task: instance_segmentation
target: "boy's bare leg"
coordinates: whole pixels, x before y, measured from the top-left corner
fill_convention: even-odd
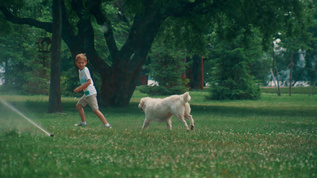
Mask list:
[[[76,107],[80,115],[82,123],[83,122],[85,122],[85,116],[83,107],[79,104],[77,104]]]
[[[108,123],[106,119],[102,113],[97,109],[93,111],[103,123],[104,125]]]

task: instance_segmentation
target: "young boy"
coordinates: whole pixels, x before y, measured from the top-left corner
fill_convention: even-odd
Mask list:
[[[88,104],[94,112],[107,128],[112,128],[105,118],[103,114],[99,111],[99,109],[96,96],[97,96],[97,92],[94,86],[93,81],[90,75],[90,73],[87,67],[86,68],[87,63],[87,59],[85,54],[78,54],[75,59],[75,63],[76,65],[79,69],[79,77],[81,85],[74,90],[74,92],[84,91],[84,94],[80,99],[76,105],[76,107],[80,115],[81,119],[81,123],[79,124],[75,124],[75,126],[86,126],[85,116],[83,108],[85,106]]]

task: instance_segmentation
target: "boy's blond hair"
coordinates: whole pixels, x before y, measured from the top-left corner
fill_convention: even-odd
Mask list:
[[[76,54],[75,61],[79,61],[77,60],[82,59],[87,62],[87,59],[86,54],[82,53],[81,53],[77,55]]]

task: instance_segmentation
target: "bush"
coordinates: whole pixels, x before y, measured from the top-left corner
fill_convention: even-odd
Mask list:
[[[48,95],[49,93],[50,84],[49,81],[50,77],[49,76],[49,69],[47,68],[41,68],[43,69],[35,70],[31,71],[26,74],[28,76],[26,79],[27,83],[23,86],[24,90],[28,94],[44,95]]]
[[[139,87],[139,90],[141,93],[145,93],[151,95],[166,95],[181,94],[186,92],[187,90],[188,92],[188,88],[181,86],[177,86],[170,88],[167,89],[167,88],[160,86],[149,86],[143,85]]]
[[[182,75],[186,69],[186,63],[182,61],[184,54],[172,52],[168,50],[158,47],[150,54],[151,62],[146,68],[150,71],[149,74],[153,79],[159,83],[159,86],[143,86],[139,88],[140,92],[146,93],[152,95],[164,95],[179,94],[183,93],[188,90],[186,86],[189,82],[189,79],[182,80]]]
[[[250,64],[252,63],[253,59],[261,54],[254,44],[252,49],[246,48],[241,45],[239,39],[231,43],[226,42],[222,42],[217,45],[213,51],[215,56],[219,58],[213,59],[214,66],[211,73],[210,88],[210,96],[208,96],[209,99],[218,100],[225,100],[229,99],[233,100],[254,99],[259,99],[261,94],[260,90],[260,86],[256,84],[255,78],[251,74],[251,68]]]

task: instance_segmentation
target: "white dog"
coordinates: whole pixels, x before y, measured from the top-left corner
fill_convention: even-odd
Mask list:
[[[154,98],[146,97],[141,99],[139,104],[138,107],[140,110],[145,112],[145,120],[142,129],[146,129],[149,125],[151,121],[164,122],[168,123],[167,124],[168,129],[172,129],[171,119],[173,115],[177,117],[177,119],[183,123],[187,130],[188,132],[189,130],[188,126],[185,120],[185,118],[189,120],[190,121],[191,129],[192,131],[194,128],[194,121],[191,115],[190,114],[191,110],[190,106],[188,102],[189,102],[191,98],[188,92],[187,92],[182,95],[173,95],[162,99],[158,98]]]

